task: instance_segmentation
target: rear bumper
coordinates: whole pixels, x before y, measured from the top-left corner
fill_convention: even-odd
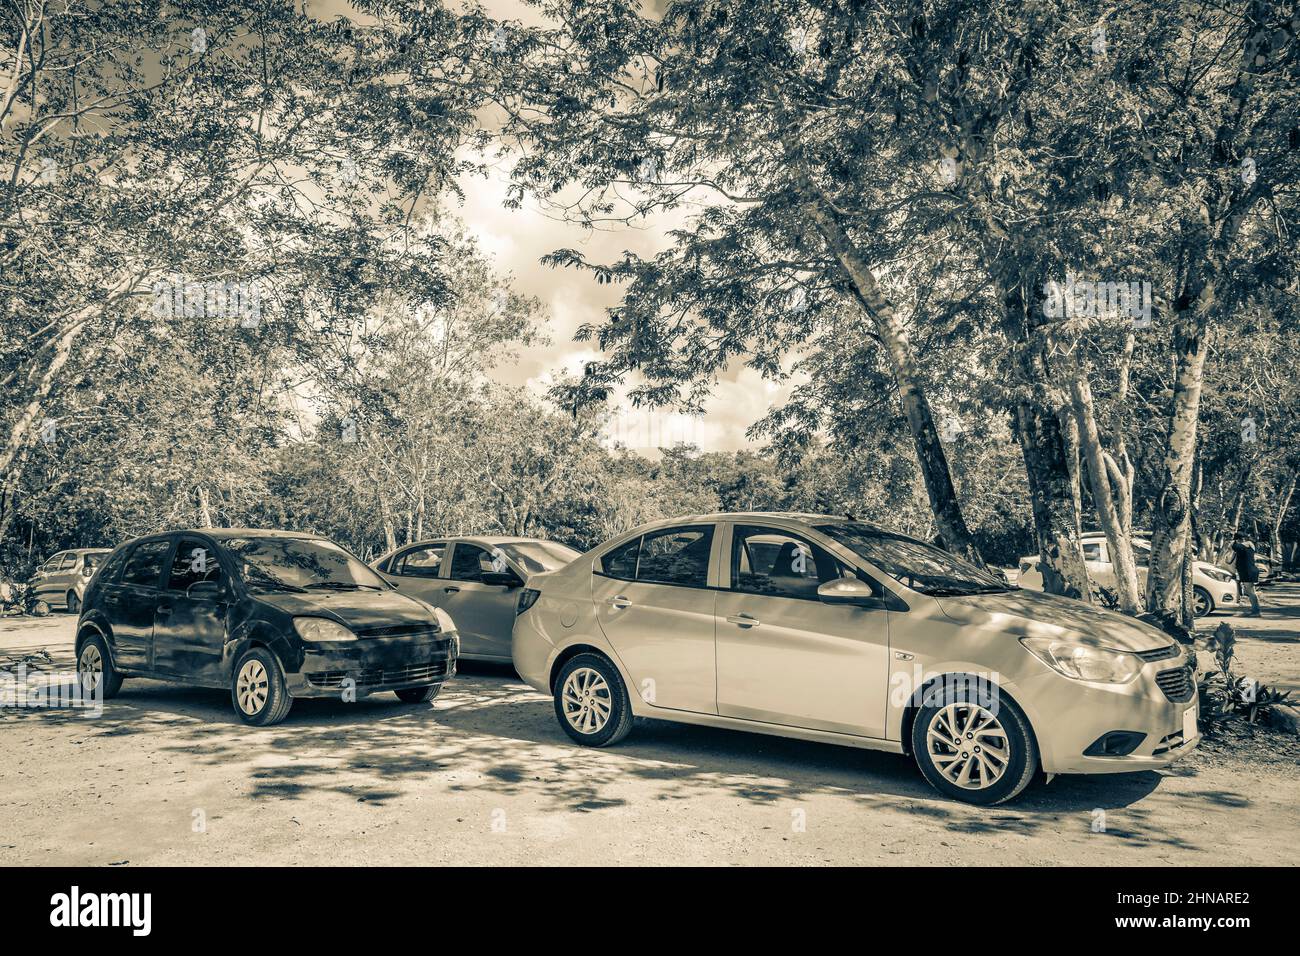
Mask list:
[[[444,632],[435,637],[367,639],[334,647],[310,646],[305,649],[300,666],[295,672],[286,674],[287,689],[292,697],[337,697],[349,692],[359,698],[373,693],[439,684],[455,675],[457,661],[456,644],[452,633]]]

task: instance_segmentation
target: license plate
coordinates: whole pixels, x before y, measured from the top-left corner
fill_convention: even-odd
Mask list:
[[[1189,708],[1183,712],[1183,733],[1184,741],[1190,741],[1197,736],[1198,731],[1197,722],[1197,708]]]

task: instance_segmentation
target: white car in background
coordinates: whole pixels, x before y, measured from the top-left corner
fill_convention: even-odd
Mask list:
[[[1208,562],[1196,560],[1193,564],[1193,614],[1199,618],[1219,609],[1234,609],[1242,603],[1236,579],[1232,572]],[[1111,589],[1116,588],[1116,573],[1109,554],[1107,539],[1103,533],[1089,533],[1081,536],[1085,564],[1090,578],[1096,585]],[[1017,584],[1023,588],[1043,591],[1043,580],[1038,555],[1020,557]],[[1145,588],[1151,545],[1148,539],[1135,537],[1133,544],[1140,590]]]

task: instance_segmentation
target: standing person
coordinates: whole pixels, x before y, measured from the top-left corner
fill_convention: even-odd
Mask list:
[[[1248,616],[1261,617],[1260,607],[1255,586],[1259,579],[1259,571],[1255,561],[1255,550],[1252,542],[1240,533],[1235,533],[1233,539],[1232,548],[1236,572],[1242,591],[1251,601],[1252,610]]]

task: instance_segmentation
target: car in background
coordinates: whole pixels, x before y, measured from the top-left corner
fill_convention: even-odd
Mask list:
[[[93,548],[62,551],[54,555],[38,568],[32,579],[31,584],[36,599],[43,601],[52,609],[62,608],[71,613],[79,613],[85,592],[95,572],[111,549]]]
[[[648,524],[612,539],[559,570],[531,577],[525,590],[535,592],[514,625],[513,654],[516,671],[533,687],[552,696],[558,724],[577,744],[609,746],[627,736],[635,716],[910,754],[927,781],[946,796],[989,806],[1014,798],[1037,773],[1112,773],[1160,768],[1190,751],[1199,739],[1197,690],[1186,650],[1157,629],[1127,616],[1061,597],[1019,589],[936,546],[844,517],[806,514],[747,513],[699,515]]]
[[[1195,617],[1203,617],[1217,610],[1234,609],[1242,603],[1235,577],[1231,571],[1207,562],[1196,560],[1193,564],[1193,612]],[[1113,590],[1116,586],[1116,576],[1107,541],[1103,533],[1088,533],[1081,536],[1084,561],[1091,581],[1096,585]],[[1041,591],[1043,584],[1039,555],[1020,557],[1017,583],[1020,587]],[[1135,537],[1133,541],[1134,555],[1140,591],[1145,588],[1151,550],[1150,539]]]
[[[445,611],[454,621],[462,642],[461,659],[511,663],[511,633],[517,614],[526,609],[529,592],[523,586],[531,576],[560,569],[579,556],[579,552],[558,542],[542,539],[489,536],[450,536],[418,542],[389,552],[371,565],[398,589]]]
[[[1262,549],[1257,546],[1255,556],[1255,563],[1259,573],[1259,584],[1267,583],[1272,575],[1272,558],[1270,552]],[[1217,564],[1226,569],[1235,569],[1235,556],[1230,542],[1219,554]]]
[[[203,529],[152,535],[130,541],[114,551],[91,582],[78,623],[75,649],[83,686],[111,699],[127,677],[145,677],[229,690],[235,712],[246,724],[269,725],[285,719],[295,697],[341,697],[347,700],[390,690],[406,703],[430,702],[455,670],[459,642],[449,616],[417,598],[400,593],[342,546],[317,535],[262,530]]]

